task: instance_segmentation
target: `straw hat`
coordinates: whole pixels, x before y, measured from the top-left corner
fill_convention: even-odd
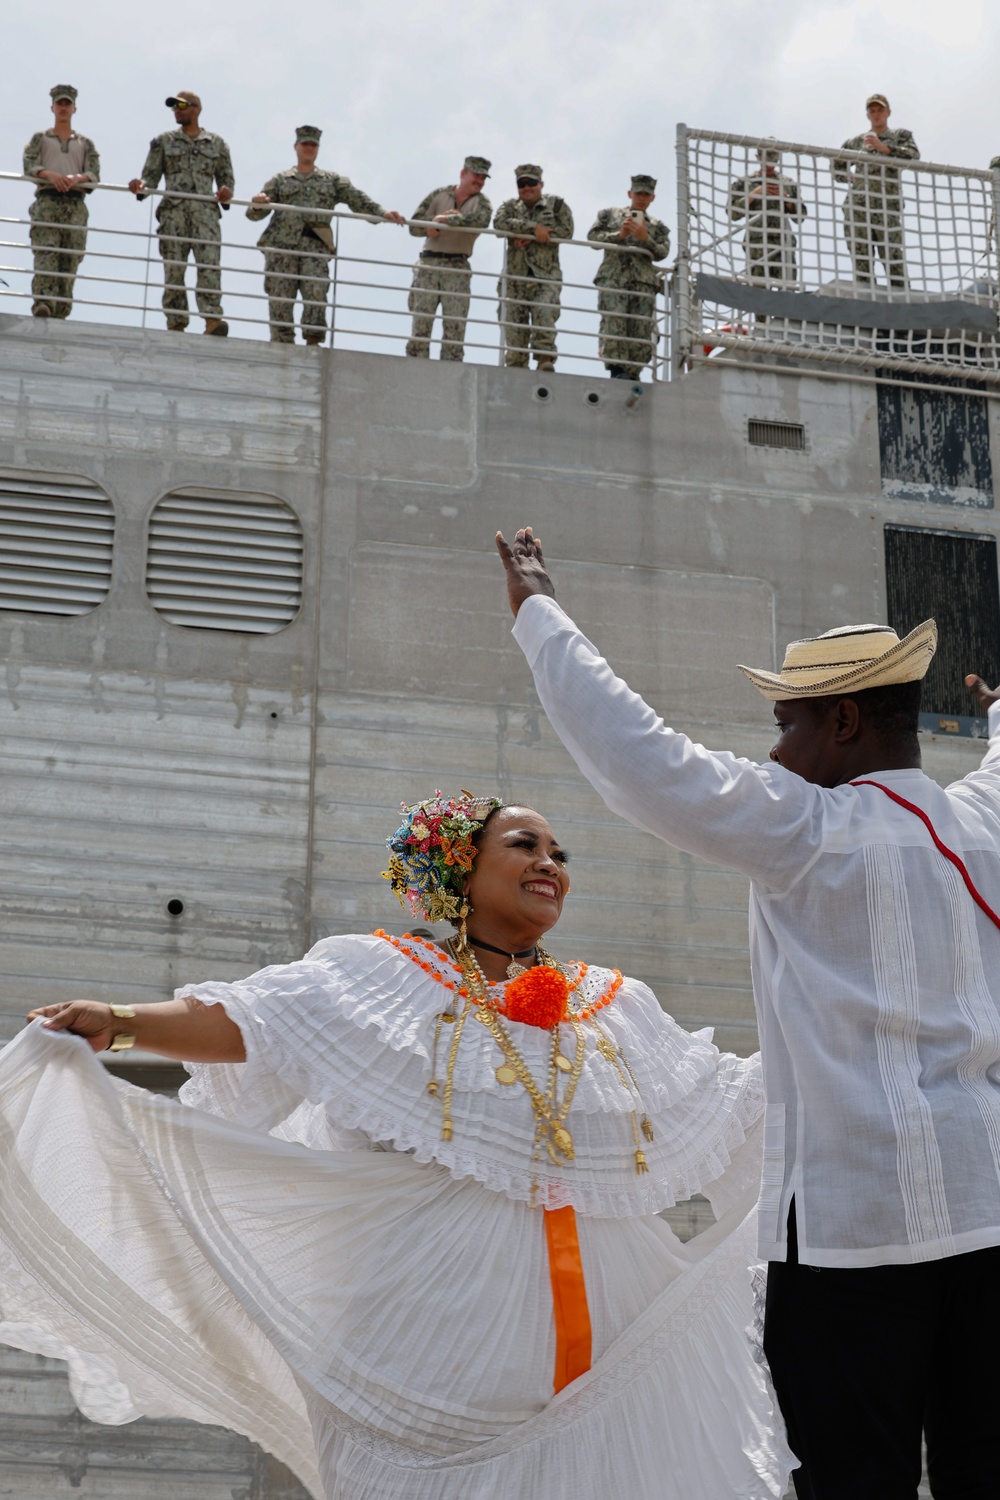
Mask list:
[[[920,624],[902,640],[891,627],[873,624],[840,627],[813,638],[789,643],[780,674],[740,665],[740,669],[767,700],[776,701],[850,693],[869,688],[917,681],[924,677],[937,647],[937,626],[933,618]]]

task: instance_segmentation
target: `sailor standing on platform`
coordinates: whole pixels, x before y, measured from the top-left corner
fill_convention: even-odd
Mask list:
[[[424,198],[412,216],[414,220],[435,221],[429,228],[411,223],[410,234],[427,238],[430,247],[422,251],[413,274],[408,308],[413,315],[412,332],[406,347],[407,356],[429,358],[429,340],[439,305],[442,319],[441,359],[461,362],[464,358],[464,340],[470,300],[471,268],[469,260],[478,232],[489,226],[493,208],[481,190],[489,175],[491,162],[483,157],[466,156],[458,183],[434,190]]]
[[[30,209],[30,234],[34,263],[32,316],[67,318],[71,310],[75,275],[85,250],[88,213],[86,194],[93,189],[86,185],[99,181],[99,157],[93,142],[73,129],[71,121],[76,109],[77,88],[63,84],[50,89],[55,126],[34,134],[24,150],[23,173],[38,180],[36,195]]]
[[[905,289],[907,283],[902,225],[902,196],[899,170],[884,165],[884,157],[919,160],[920,153],[910,131],[889,129],[888,121],[891,110],[885,94],[872,94],[865,103],[871,130],[844,141],[842,149],[871,154],[872,164],[849,164],[839,158],[832,163],[836,181],[850,183],[850,188],[844,203],[844,229],[854,266],[856,282],[866,284],[872,283],[873,246],[883,263],[890,288]]]
[[[756,173],[737,179],[731,184],[729,198],[729,216],[733,221],[748,220],[744,240],[748,276],[769,286],[792,287],[797,279],[796,251],[797,244],[793,226],[804,218],[807,211],[800,199],[798,185],[793,179],[779,172],[780,152],[768,146],[756,148],[760,164]]]
[[[160,233],[159,246],[164,265],[163,305],[169,331],[184,331],[188,323],[188,302],[184,275],[189,255],[193,255],[197,270],[196,306],[205,319],[205,334],[227,336],[221,300],[221,208],[233,197],[234,177],[228,144],[219,136],[200,127],[201,98],[191,90],[184,90],[164,101],[173,110],[178,128],[153,138],[141,177],[131,180],[128,187],[140,199],[164,178],[167,191],[212,198],[214,190],[215,203],[187,197],[162,197],[156,212]]]
[[[631,178],[628,208],[608,208],[600,211],[586,238],[596,244],[627,245],[628,253],[607,249],[594,281],[599,289],[598,306],[600,313],[599,352],[612,378],[635,380],[652,357],[655,332],[655,297],[663,281],[653,262],[664,259],[669,251],[669,229],[647,212],[655,197],[656,179],[639,173]]]
[[[555,325],[559,317],[562,280],[558,241],[572,238],[574,227],[572,212],[563,199],[543,192],[542,167],[524,163],[514,170],[518,196],[504,202],[495,213],[494,229],[521,232],[506,242],[505,273],[499,285],[501,318],[505,348],[505,364],[510,367],[528,367],[530,345],[534,348],[538,371],[553,372],[556,358]]]
[[[265,290],[269,299],[270,337],[273,342],[294,343],[294,305],[297,294],[302,296],[301,326],[306,345],[321,346],[326,336],[327,304],[330,284],[329,263],[336,250],[331,223],[333,208],[344,202],[354,213],[374,215],[398,224],[406,222],[398,212],[386,210],[342,175],[315,167],[322,131],[317,126],[303,125],[296,128],[296,165],[273,176],[245,211],[251,222],[273,215],[258,242],[265,254]],[[272,212],[275,204],[300,206],[304,212]]]

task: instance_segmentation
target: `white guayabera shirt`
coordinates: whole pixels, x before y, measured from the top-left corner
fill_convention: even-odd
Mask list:
[[[767,1101],[765,1162],[760,1202],[759,1249],[762,1258],[784,1260],[786,1217],[794,1194],[800,1259],[816,1266],[855,1267],[936,1259],[1000,1243],[1000,930],[976,907],[955,867],[936,850],[922,821],[872,786],[821,788],[780,767],[712,752],[671,730],[613,671],[554,601],[535,596],[522,605],[514,628],[550,721],[577,763],[611,809],[678,848],[740,871],[750,877],[750,943]],[[990,744],[981,767],[945,790],[915,769],[878,772],[875,779],[925,811],[943,843],[961,856],[985,901],[1000,911],[1000,705],[990,709]]]

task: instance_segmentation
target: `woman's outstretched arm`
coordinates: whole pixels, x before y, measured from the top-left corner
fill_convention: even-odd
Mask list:
[[[219,1004],[206,1005],[190,996],[159,1003],[134,1006],[134,1018],[116,1018],[109,1004],[100,1001],[76,1000],[38,1008],[28,1013],[29,1022],[41,1017],[47,1029],[68,1031],[85,1038],[96,1053],[109,1048],[116,1035],[129,1034],[135,1037],[135,1047],[177,1060],[208,1063],[245,1062],[246,1054],[241,1032]]]

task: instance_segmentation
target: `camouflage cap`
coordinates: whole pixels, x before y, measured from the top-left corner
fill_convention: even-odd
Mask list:
[[[476,174],[488,177],[490,174],[491,162],[487,159],[483,157],[474,155],[468,155],[463,162],[464,168]]]
[[[762,161],[776,163],[780,160],[780,153],[776,148],[769,143],[775,141],[775,137],[770,137],[765,139],[767,140],[756,148],[756,154]]]
[[[200,109],[202,105],[201,97],[191,90],[180,90],[176,95],[168,97],[165,101],[166,106],[171,109],[184,109],[190,106]]]
[[[543,178],[542,168],[535,164],[526,163],[516,167],[514,171],[515,179],[528,178],[536,182],[541,182]]]
[[[50,89],[50,96],[54,102],[65,99],[75,103],[77,99],[78,92],[75,87],[68,85],[59,85]]]
[[[866,100],[866,108],[874,103],[881,104],[886,110],[890,109],[889,101],[885,95],[880,93],[876,93],[869,96]]]
[[[296,139],[297,143],[310,142],[319,143],[322,135],[322,130],[318,127],[307,125],[296,127]]]
[[[657,179],[646,174],[633,174],[631,181],[631,191],[636,192],[648,193],[652,194],[656,192]]]

